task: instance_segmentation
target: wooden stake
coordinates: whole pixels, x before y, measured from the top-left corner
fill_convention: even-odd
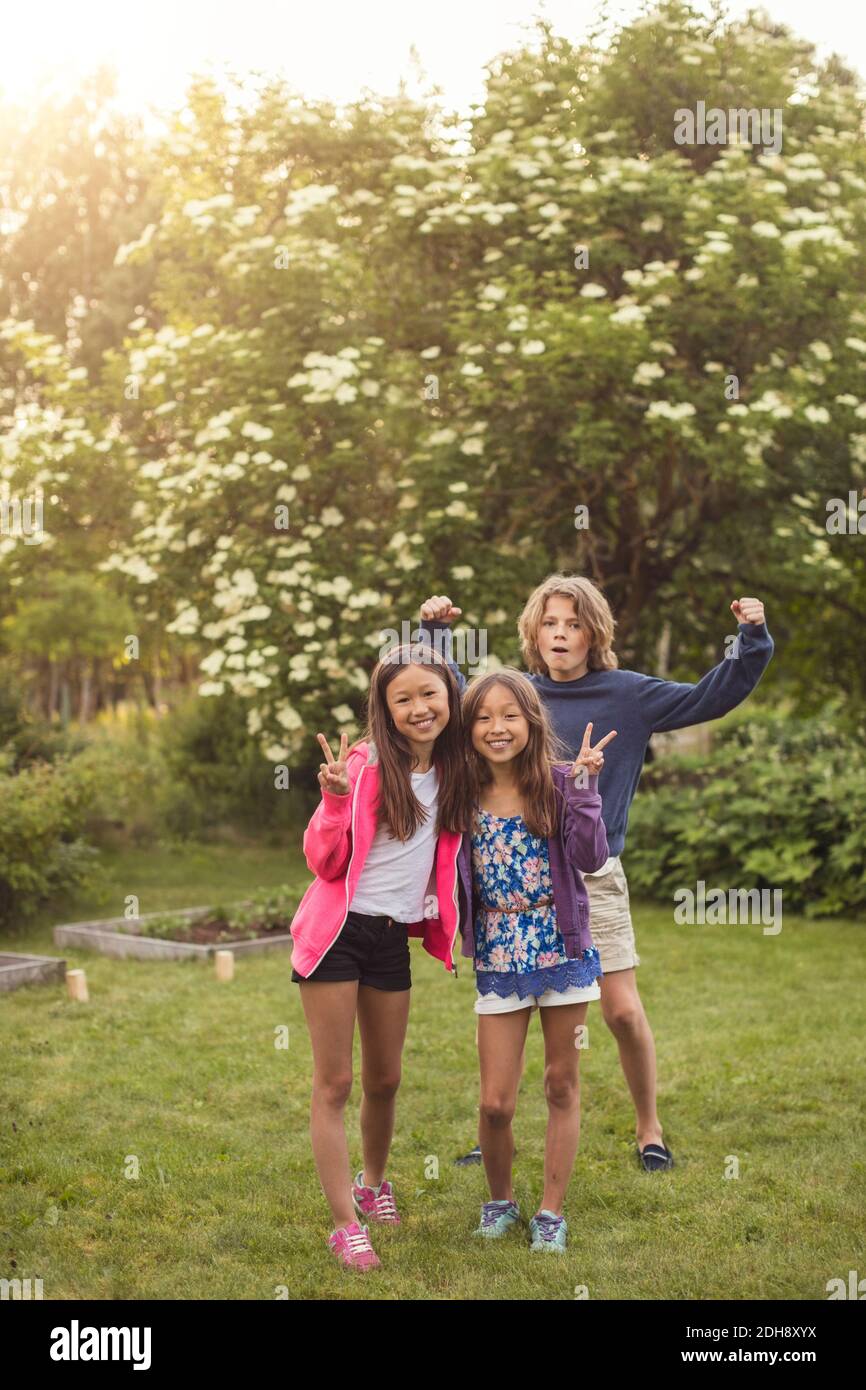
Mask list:
[[[224,981],[229,981],[233,979],[234,973],[234,953],[230,950],[226,949],[222,949],[215,952],[215,971],[217,980]]]
[[[67,993],[70,999],[80,1002],[89,1002],[89,997],[85,969],[73,969],[66,972]]]

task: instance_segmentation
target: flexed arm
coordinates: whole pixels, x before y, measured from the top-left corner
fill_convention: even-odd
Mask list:
[[[467,683],[459,667],[453,659],[451,639],[451,623],[462,614],[462,610],[454,605],[447,595],[433,595],[422,604],[420,609],[421,629],[421,639],[438,648],[456,679],[461,696]]]
[[[746,597],[732,602],[730,607],[739,625],[736,647],[695,684],[674,682],[646,675],[639,676],[636,688],[637,706],[649,732],[663,732],[682,728],[719,718],[744,701],[758,683],[773,653],[774,643],[766,627],[764,607],[760,600]]]

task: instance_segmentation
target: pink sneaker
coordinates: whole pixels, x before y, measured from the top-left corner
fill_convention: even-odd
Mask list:
[[[373,1250],[370,1242],[368,1228],[355,1222],[334,1231],[329,1238],[329,1245],[335,1255],[344,1265],[362,1270],[372,1269],[380,1266],[380,1261]]]
[[[377,1189],[362,1185],[363,1170],[359,1170],[352,1186],[353,1201],[359,1214],[372,1221],[399,1225],[400,1219],[394,1202],[392,1185],[384,1179]]]

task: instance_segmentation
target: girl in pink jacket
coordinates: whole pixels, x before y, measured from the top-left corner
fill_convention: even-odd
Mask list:
[[[335,1222],[329,1245],[343,1264],[365,1270],[380,1265],[360,1217],[391,1224],[400,1221],[385,1168],[391,1142],[411,989],[409,936],[421,936],[426,950],[456,975],[454,945],[458,930],[457,856],[466,822],[464,745],[457,682],[445,662],[428,644],[392,648],[371,675],[366,734],[351,750],[343,734],[337,759],[322,733],[317,737],[326,759],[318,774],[323,797],[304,835],[305,858],[315,877],[292,920],[292,980],[298,983],[313,1050],[311,1137],[317,1171]],[[351,1090],[355,1017],[360,1028],[363,1094],[360,1115],[364,1164],[352,1181],[343,1113]]]

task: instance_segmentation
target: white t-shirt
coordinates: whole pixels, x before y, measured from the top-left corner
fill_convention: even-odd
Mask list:
[[[387,915],[399,922],[413,923],[423,919],[427,887],[434,861],[436,846],[436,815],[438,795],[438,775],[434,765],[425,773],[410,773],[412,790],[428,816],[409,840],[402,842],[392,837],[384,824],[378,827],[363,867],[350,904],[350,909],[365,915]]]

